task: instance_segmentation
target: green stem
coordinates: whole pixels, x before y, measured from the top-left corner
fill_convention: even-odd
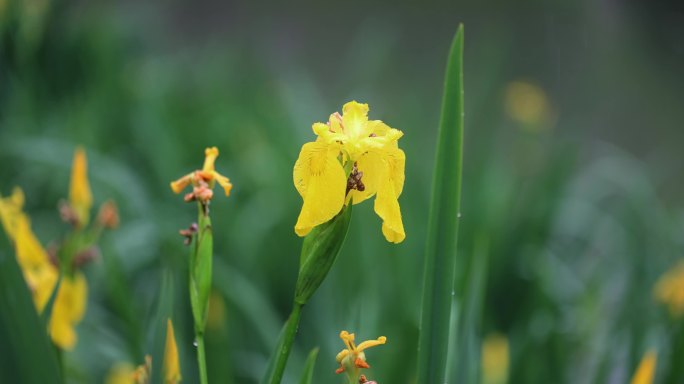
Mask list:
[[[301,310],[304,305],[294,301],[292,311],[283,329],[282,342],[278,349],[273,374],[271,378],[270,384],[278,384],[281,382],[297,331],[301,315]]]
[[[198,354],[197,352],[199,370],[200,372],[200,384],[208,384],[206,362],[205,350],[204,335],[200,332],[196,332],[196,339]]]

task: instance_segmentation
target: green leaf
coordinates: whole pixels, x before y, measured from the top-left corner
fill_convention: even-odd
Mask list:
[[[40,316],[41,320],[44,324],[46,328],[49,324],[50,316],[51,316],[55,301],[61,285],[63,275],[61,273],[58,275],[58,279],[46,304]]]
[[[300,384],[311,384],[313,379],[313,373],[317,357],[319,350],[319,348],[312,349],[307,358],[305,364],[301,379],[300,380]]]
[[[62,380],[55,350],[50,341],[44,324],[39,317],[19,266],[4,237],[0,235],[0,339],[2,343],[0,350],[0,383],[60,383]]]
[[[211,220],[208,214],[204,214],[200,206],[199,221],[199,227],[194,248],[194,253],[191,257],[190,270],[190,294],[195,326],[197,332],[204,333],[208,308],[209,296],[211,291],[212,277],[213,243],[213,238]]]
[[[449,340],[452,299],[454,284],[461,188],[463,136],[463,29],[460,25],[451,46],[447,66],[437,147],[432,196],[426,246],[422,310],[420,328],[418,359],[418,383],[446,383],[446,369]]]

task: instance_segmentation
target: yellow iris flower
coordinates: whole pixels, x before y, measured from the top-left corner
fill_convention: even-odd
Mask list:
[[[189,185],[192,184],[195,188],[194,197],[199,199],[210,200],[212,196],[211,190],[216,182],[223,188],[226,196],[229,196],[232,188],[232,184],[228,178],[222,175],[215,170],[215,161],[219,154],[219,150],[215,147],[205,148],[205,161],[202,169],[188,174],[169,184],[174,193],[178,194]]]
[[[72,171],[70,180],[69,199],[70,205],[76,214],[78,227],[83,227],[88,224],[90,211],[93,203],[93,199],[87,175],[87,159],[85,151],[80,146],[75,150],[72,166]]]
[[[404,183],[405,153],[398,147],[398,140],[404,135],[401,131],[391,128],[379,120],[368,120],[369,105],[352,101],[343,105],[343,114],[335,113],[331,115],[327,124],[315,123],[312,127],[317,137],[316,141],[304,144],[294,167],[293,176],[295,187],[304,200],[295,228],[296,235],[305,236],[314,227],[330,220],[341,211],[344,204],[352,203],[357,204],[375,195],[374,210],[383,221],[382,231],[388,242],[399,243],[404,240],[405,236],[398,199],[402,191]]]
[[[370,368],[370,365],[366,361],[364,350],[379,345],[383,345],[386,341],[386,337],[382,336],[375,340],[368,340],[356,345],[354,341],[355,339],[355,335],[346,331],[342,331],[339,336],[345,344],[346,348],[336,355],[336,359],[340,366],[336,371],[338,374],[346,371],[352,375],[356,379],[358,375],[358,370],[362,368]]]
[[[22,190],[16,187],[11,197],[0,198],[0,219],[8,236],[15,246],[17,261],[21,268],[28,286],[32,293],[34,302],[38,312],[42,312],[50,297],[58,280],[58,269],[51,261],[47,253],[31,229],[29,217],[22,211],[24,200]],[[76,272],[71,276],[64,276],[62,280],[54,303],[48,328],[53,342],[61,348],[66,349],[72,349],[76,342],[77,336],[74,328],[82,320],[85,310],[87,291],[86,281],[82,273]]]
[[[659,279],[654,288],[653,293],[656,299],[664,304],[668,305],[671,314],[676,317],[681,317],[684,313],[684,261],[680,261],[675,267],[668,271]]]
[[[509,362],[510,358],[509,353],[509,343],[507,337],[497,333],[487,335],[482,344],[481,360],[482,384],[501,384],[506,383],[508,376]]]

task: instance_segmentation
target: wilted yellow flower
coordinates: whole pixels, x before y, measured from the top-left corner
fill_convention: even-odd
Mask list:
[[[163,365],[164,384],[175,384],[181,381],[181,377],[178,351],[174,334],[173,326],[171,320],[167,318],[167,331]]]
[[[69,199],[71,207],[77,215],[77,226],[81,227],[88,225],[90,210],[93,204],[93,200],[87,174],[87,160],[85,151],[80,146],[75,150],[72,166],[72,170],[70,182]]]
[[[341,331],[340,337],[347,347],[336,356],[336,359],[340,366],[336,371],[338,374],[346,371],[354,380],[358,379],[358,373],[360,369],[370,368],[370,365],[366,361],[364,350],[375,346],[385,344],[386,340],[386,336],[382,336],[375,340],[368,340],[361,343],[357,346],[354,342],[355,336],[353,333],[351,334],[346,331]]]
[[[653,293],[656,299],[664,304],[668,305],[671,314],[678,317],[684,314],[684,260],[681,260],[675,267],[668,271],[659,279],[654,288]]]
[[[352,203],[357,204],[375,195],[374,209],[383,221],[382,232],[388,241],[399,244],[405,237],[398,198],[402,192],[404,181],[405,153],[398,147],[398,140],[404,135],[401,131],[391,128],[379,120],[368,120],[369,105],[352,101],[343,105],[343,114],[335,113],[331,115],[327,124],[315,123],[312,127],[317,137],[316,141],[304,144],[294,167],[293,176],[295,187],[304,200],[302,208],[295,227],[295,232],[300,236],[306,236],[314,227],[330,220],[341,211],[344,204]]]
[[[631,381],[631,384],[649,384],[653,383],[657,360],[657,353],[653,350],[649,350],[643,357]]]
[[[192,200],[196,199],[202,201],[207,201],[211,199],[213,195],[212,190],[216,181],[223,188],[226,196],[229,196],[232,186],[229,179],[219,173],[215,169],[215,161],[219,154],[219,150],[215,147],[205,148],[205,161],[202,169],[195,171],[184,176],[177,180],[170,183],[171,188],[174,193],[178,194],[189,185],[193,184],[193,193],[186,195],[186,200]]]
[[[494,333],[487,336],[483,342],[481,356],[482,380],[483,384],[502,384],[507,382],[509,362],[509,348],[508,339],[503,335]]]

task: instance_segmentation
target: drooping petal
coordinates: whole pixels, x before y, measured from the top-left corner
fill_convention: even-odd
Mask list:
[[[368,117],[367,117],[369,109],[368,104],[359,103],[355,101],[347,102],[343,107],[343,122],[345,134],[351,138],[357,138],[368,137],[370,133],[368,125]]]
[[[50,332],[53,342],[63,349],[70,350],[75,346],[77,339],[77,335],[74,328],[83,317],[85,311],[87,288],[85,278],[81,272],[76,272],[73,277],[66,276],[62,279],[57,296],[55,300],[50,321]]]
[[[230,182],[229,178],[226,177],[214,171],[213,173],[213,177],[224,190],[226,196],[229,196],[233,186]]]
[[[358,171],[363,173],[361,179],[364,186],[364,191],[352,190],[350,192],[353,204],[358,204],[373,196],[377,191],[381,178],[386,172],[386,164],[381,153],[377,151],[369,151],[360,156],[356,163]]]
[[[382,345],[386,343],[386,336],[382,336],[375,340],[367,340],[359,344],[356,349],[357,352],[360,352],[368,348],[370,348],[378,345]]]
[[[194,173],[190,173],[170,183],[171,188],[174,193],[178,194],[184,190],[192,181],[192,180]]]
[[[382,231],[387,241],[394,243],[399,243],[404,240],[405,235],[398,198],[402,191],[404,180],[404,172],[405,154],[399,149],[393,149],[387,151],[385,158],[386,164],[385,171],[379,183],[374,206],[374,210],[383,219]]]
[[[294,185],[304,201],[298,220],[295,226],[295,231],[300,237],[308,234],[313,227],[328,221],[334,217],[343,208],[346,186],[346,178],[344,170],[337,158],[339,151],[339,146],[318,142],[304,144],[295,164],[293,174]]]
[[[167,318],[167,331],[165,348],[163,361],[164,383],[167,384],[175,384],[181,381],[181,377],[178,352],[177,346],[174,334],[173,326],[171,320]]]
[[[87,224],[89,213],[93,200],[87,174],[87,160],[85,152],[82,147],[78,147],[74,154],[70,184],[69,198],[71,206],[76,212],[81,225]]]

